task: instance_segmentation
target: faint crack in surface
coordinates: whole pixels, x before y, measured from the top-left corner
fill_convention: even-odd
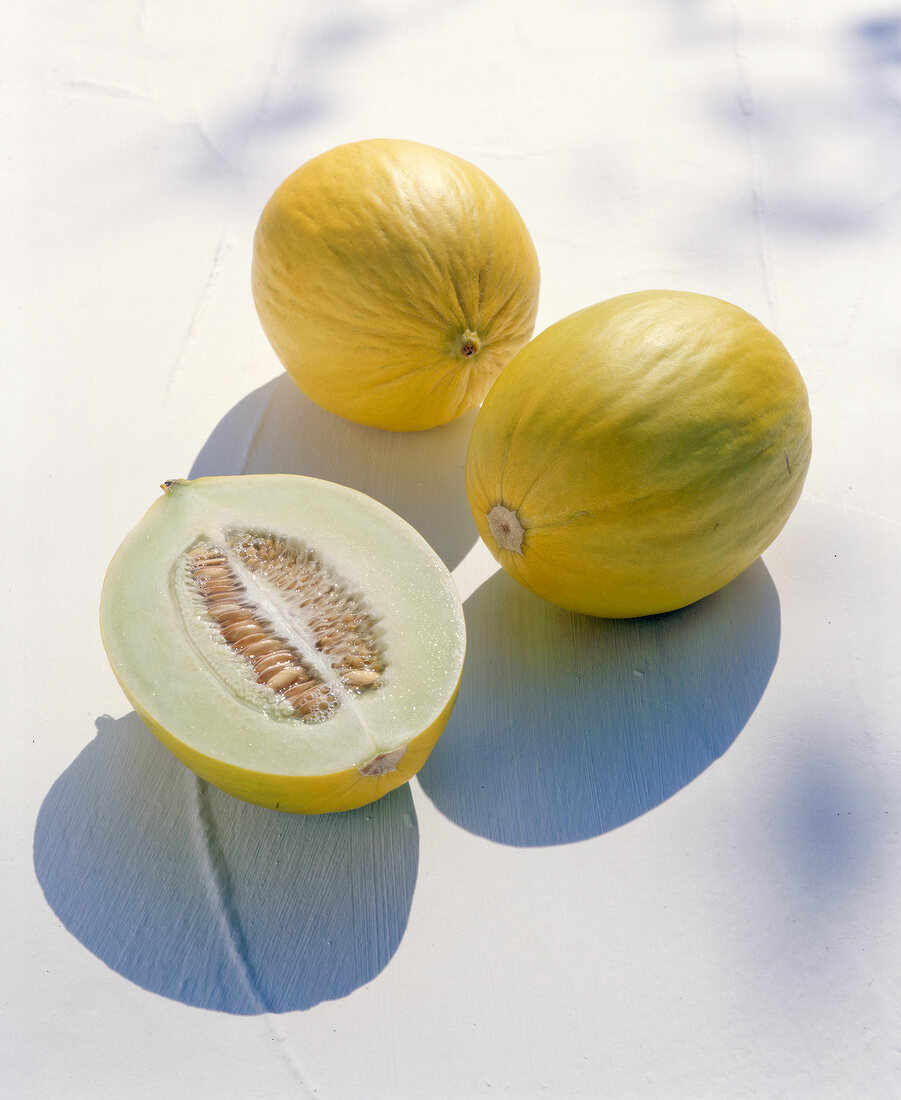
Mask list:
[[[756,103],[748,71],[743,22],[739,8],[738,0],[731,0],[732,45],[738,76],[739,102],[747,136],[750,164],[750,177],[752,197],[752,211],[767,299],[771,317],[775,317],[774,282],[765,225],[765,202],[763,190],[763,179],[759,136],[757,130]]]
[[[236,246],[234,235],[227,229],[218,244],[205,282],[187,332],[178,354],[169,378],[166,394],[166,403],[170,404],[178,400],[178,386],[200,331],[210,301],[222,276],[229,255]]]
[[[267,1025],[295,1078],[298,1091],[294,1095],[315,1096],[308,1083],[310,1075],[298,1061],[263,992],[251,958],[246,935],[238,912],[228,865],[219,837],[211,802],[209,785],[197,776],[194,781],[197,812],[194,833],[200,871],[212,909],[218,918],[228,957],[240,979],[249,1002],[260,1016],[265,1018]]]

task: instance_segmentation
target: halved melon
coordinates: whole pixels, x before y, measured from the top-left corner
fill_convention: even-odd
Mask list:
[[[465,648],[465,626],[460,598],[447,568],[417,532],[389,509],[353,489],[291,474],[174,480],[118,549],[106,574],[101,601],[101,636],[113,670],[136,712],[166,747],[198,775],[235,797],[274,809],[304,813],[334,812],[368,804],[409,779],[422,766],[449,718],[460,680]]]

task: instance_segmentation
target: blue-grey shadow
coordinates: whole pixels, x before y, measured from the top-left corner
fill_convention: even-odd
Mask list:
[[[280,814],[232,799],[192,775],[159,744],[133,712],[120,720],[99,719],[96,736],[53,785],[39,811],[34,838],[34,866],[47,901],[67,929],[109,967],[143,988],[186,1004],[236,1014],[293,1011],[345,996],[372,979],[385,967],[400,943],[408,919],[418,867],[418,831],[408,786],[367,807],[342,814],[308,817]]]
[[[424,791],[444,815],[471,832],[508,845],[533,846],[572,842],[603,834],[649,811],[685,787],[728,749],[749,719],[769,680],[779,649],[780,616],[777,592],[761,561],[723,590],[681,611],[640,619],[611,621],[575,615],[540,600],[499,571],[465,602],[469,648],[458,703],[447,729],[418,777]]]
[[[852,41],[860,52],[861,63],[870,71],[874,71],[880,78],[887,70],[897,72],[901,67],[901,13],[889,13],[885,12],[860,19],[851,28]]]
[[[188,476],[277,473],[306,475],[345,484],[381,501],[417,529],[452,570],[460,562],[477,538],[465,493],[465,455],[475,416],[474,410],[444,426],[421,432],[389,432],[357,424],[329,413],[305,397],[284,372],[245,397],[224,416],[200,450]]]
[[[284,27],[284,43],[277,68],[273,68],[268,85],[252,100],[225,95],[213,113],[207,129],[198,129],[198,138],[182,161],[183,179],[209,188],[219,179],[231,177],[241,181],[251,172],[255,148],[258,143],[289,145],[299,148],[297,164],[320,149],[306,151],[307,135],[312,128],[336,116],[344,91],[335,81],[335,69],[349,57],[368,47],[372,48],[392,27],[384,17],[353,15],[324,10],[306,25]]]

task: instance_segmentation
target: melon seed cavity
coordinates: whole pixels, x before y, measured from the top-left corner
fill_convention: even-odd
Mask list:
[[[200,615],[213,624],[221,640],[236,658],[244,677],[262,686],[275,703],[308,722],[326,719],[349,693],[358,694],[376,688],[387,666],[377,622],[361,596],[301,542],[267,532],[233,530],[219,540],[200,539],[186,554],[186,580],[193,590],[192,604]]]

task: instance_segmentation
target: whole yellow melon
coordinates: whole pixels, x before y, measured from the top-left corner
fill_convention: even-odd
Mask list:
[[[537,309],[539,270],[535,248],[519,213],[506,195],[484,172],[461,158],[427,145],[403,140],[377,139],[344,144],[307,162],[280,184],[263,210],[255,233],[252,266],[253,297],[262,326],[279,359],[302,391],[322,407],[351,420],[390,430],[426,429],[449,421],[479,404],[498,373],[532,335]]]
[[[575,313],[546,329],[513,359],[490,391],[476,419],[466,467],[467,494],[481,536],[506,571],[537,595],[571,610],[606,617],[642,616],[683,607],[719,589],[747,568],[780,532],[800,495],[811,456],[811,423],[807,391],[798,369],[781,342],[749,313],[720,299],[694,293],[656,290],[622,295]]]

